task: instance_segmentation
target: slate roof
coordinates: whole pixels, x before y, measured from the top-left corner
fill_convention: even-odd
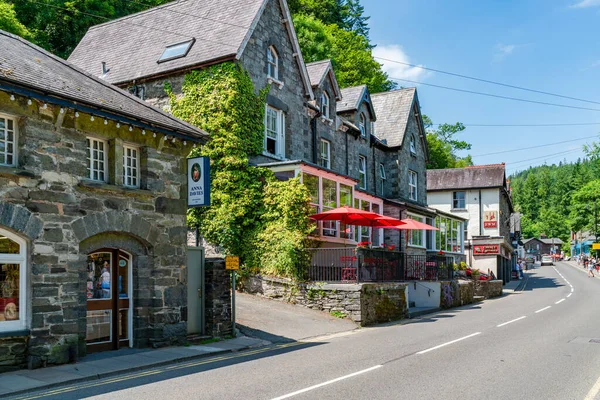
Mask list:
[[[402,145],[410,116],[413,103],[415,100],[416,92],[416,88],[409,88],[374,94],[371,96],[377,119],[375,123],[375,132],[378,137],[387,141],[388,146],[393,147]]]
[[[367,89],[367,85],[361,85],[358,86],[341,89],[342,99],[337,102],[337,112],[340,113],[357,110],[359,108],[359,104],[363,97],[365,92]]]
[[[553,245],[551,244],[558,245],[562,245],[563,243],[563,241],[561,239],[557,238],[551,239],[553,238],[548,238],[544,239],[540,239],[540,241],[548,245]]]
[[[439,191],[455,189],[501,188],[506,186],[505,168],[505,164],[496,164],[494,165],[486,165],[462,168],[448,169],[427,170],[427,191]]]
[[[319,86],[324,78],[327,71],[330,65],[330,60],[323,60],[315,62],[306,64],[307,69],[309,76],[312,87]]]
[[[205,138],[209,135],[200,129],[176,118],[169,114],[150,105],[125,91],[83,71],[66,61],[19,37],[0,30],[0,85],[6,83],[11,87],[15,86],[35,91],[37,93],[71,101],[72,102],[145,122],[173,132],[178,132],[192,138]]]
[[[229,60],[240,59],[245,48],[269,0],[180,0],[91,27],[70,56],[69,61],[84,69],[93,73],[101,74],[101,62],[105,62],[110,71],[105,77],[110,83],[121,84],[148,77],[158,76]],[[283,19],[289,20],[286,25],[300,69],[309,97],[313,97],[309,80],[286,2],[278,0],[284,13]],[[192,39],[196,39],[186,56],[168,61],[156,63],[167,46],[188,41]]]
[[[342,94],[340,89],[330,60],[323,60],[307,64],[306,65],[307,70],[312,87],[317,87],[321,85],[325,78],[329,75],[331,79],[333,87],[337,100],[341,100]]]

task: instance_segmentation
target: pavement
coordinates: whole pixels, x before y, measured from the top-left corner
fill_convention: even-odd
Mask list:
[[[0,397],[43,389],[47,389],[63,385],[95,380],[141,370],[148,368],[227,353],[246,350],[271,344],[259,339],[242,336],[234,339],[226,340],[203,345],[197,345],[156,349],[124,349],[116,351],[90,354],[77,363],[32,370],[22,370],[0,374]]]

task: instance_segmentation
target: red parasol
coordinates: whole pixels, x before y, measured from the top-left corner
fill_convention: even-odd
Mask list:
[[[432,230],[436,231],[440,229],[438,228],[412,219],[409,218],[401,220],[402,224],[398,224],[394,226],[375,226],[381,228],[387,228],[401,230]]]
[[[358,226],[379,227],[377,228],[395,227],[403,224],[403,221],[390,217],[381,215],[376,213],[353,208],[347,206],[343,206],[332,210],[309,216],[309,218],[318,221],[339,221],[344,224]]]

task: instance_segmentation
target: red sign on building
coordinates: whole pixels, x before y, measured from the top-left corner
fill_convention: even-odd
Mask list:
[[[489,245],[474,245],[474,255],[499,255],[500,253],[500,245],[498,244],[491,244]]]
[[[498,227],[498,223],[497,212],[495,211],[484,211],[484,228],[487,229],[494,229]]]

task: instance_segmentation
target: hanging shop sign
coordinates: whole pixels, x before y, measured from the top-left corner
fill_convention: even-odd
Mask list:
[[[498,224],[497,211],[484,211],[484,228],[487,229],[493,229],[498,227]]]
[[[499,255],[500,253],[500,245],[498,244],[490,244],[488,245],[474,245],[474,255]]]
[[[187,204],[189,208],[205,206],[210,206],[210,161],[208,157],[197,157],[187,159],[188,192]]]

